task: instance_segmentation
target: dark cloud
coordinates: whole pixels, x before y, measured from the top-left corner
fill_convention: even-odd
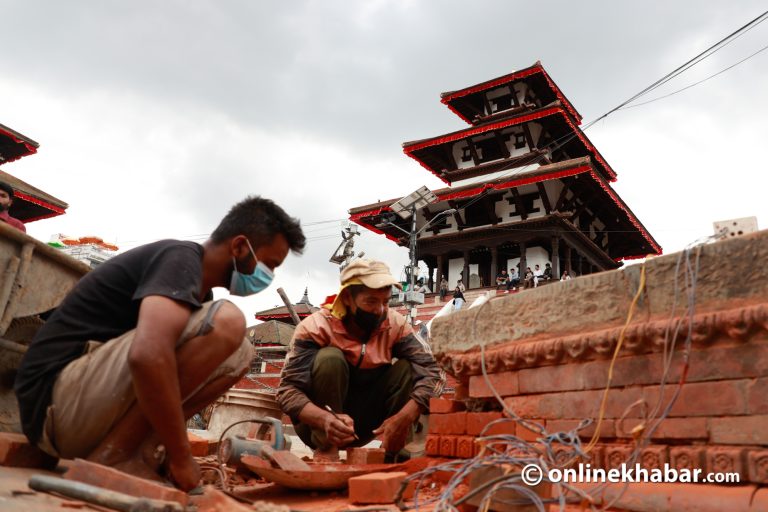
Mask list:
[[[287,2],[219,1],[0,1],[0,12],[6,21],[0,34],[0,70],[23,89],[38,88],[64,105],[75,123],[57,120],[58,133],[46,129],[60,112],[17,109],[30,114],[0,120],[43,143],[32,165],[51,169],[54,192],[72,204],[71,213],[93,207],[86,189],[111,186],[119,208],[108,213],[109,199],[100,194],[98,206],[81,217],[128,231],[128,218],[149,225],[183,217],[192,233],[209,233],[230,206],[250,193],[271,197],[304,222],[344,218],[349,207],[405,194],[423,184],[438,187],[438,181],[401,153],[400,143],[460,129],[463,123],[439,102],[439,93],[471,85],[540,61],[588,122],[762,12],[762,2],[612,2],[406,1],[297,1]],[[744,144],[751,148],[764,124],[754,113],[768,87],[767,52],[704,85],[649,106],[617,113],[587,133],[619,173],[617,189],[661,243],[679,250],[684,234],[664,232],[673,217],[690,228],[693,204],[701,198],[684,194],[705,183],[711,188],[700,194],[742,198],[742,205],[760,205],[765,201],[745,197],[744,177],[724,180],[717,176],[731,164],[747,169]],[[312,242],[304,258],[288,260],[285,271],[297,289],[310,268],[327,289],[335,277],[326,260],[339,241],[331,237],[340,227],[332,223],[307,229]],[[668,93],[734,63],[765,44],[766,22],[658,93]],[[403,251],[368,233],[360,243],[370,254],[401,264]],[[124,123],[122,152],[95,155],[94,147],[118,123]],[[700,205],[696,229],[707,229],[708,215],[732,216],[733,209],[705,210]],[[142,193],[153,198],[129,216],[125,212]],[[80,110],[102,96],[110,99],[95,113]],[[123,161],[126,153],[143,156],[128,170]],[[180,236],[173,221],[161,227],[168,236]],[[43,172],[29,180],[46,189]],[[66,184],[65,169],[82,182]],[[714,150],[727,155],[711,165]],[[0,102],[21,101],[11,93]],[[123,111],[135,106],[134,118]]]
[[[4,17],[14,22],[3,25],[1,66],[18,77],[44,82],[66,93],[102,89],[134,91],[183,108],[184,103],[208,106],[240,122],[280,132],[306,131],[380,154],[396,153],[400,142],[458,127],[461,123],[438,102],[438,93],[494,77],[541,60],[586,118],[597,115],[665,72],[674,64],[758,14],[760,2],[656,2],[633,4],[618,2],[585,2],[511,3],[506,1],[376,2],[254,2],[242,1],[88,2],[3,2]]]

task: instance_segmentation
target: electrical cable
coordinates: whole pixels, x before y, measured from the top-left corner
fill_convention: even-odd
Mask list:
[[[528,487],[520,485],[520,474],[512,471],[485,482],[484,487],[475,489],[453,503],[453,494],[460,483],[464,482],[472,472],[487,467],[511,466],[520,468],[530,461],[539,465],[545,476],[548,470],[580,459],[588,460],[589,445],[582,450],[577,431],[592,423],[590,419],[583,420],[575,429],[567,432],[549,433],[538,423],[520,417],[504,402],[488,376],[486,364],[485,341],[479,339],[481,371],[486,384],[509,418],[496,421],[514,421],[540,434],[538,441],[540,448],[515,436],[507,435],[484,436],[492,424],[488,424],[477,440],[485,446],[475,458],[462,461],[454,461],[426,469],[407,478],[400,491],[412,481],[417,481],[413,504],[407,507],[402,501],[402,492],[396,502],[402,511],[435,504],[435,510],[457,510],[456,506],[486,491],[480,505],[480,511],[488,507],[492,501],[503,501],[494,496],[502,489],[513,489],[522,498],[513,504],[521,505],[523,501],[543,511],[545,505],[557,503],[561,509],[568,503],[580,503],[595,511],[596,497],[610,484],[604,483],[591,488],[589,493],[560,482],[552,482],[557,497],[544,499]],[[624,464],[632,468],[643,449],[648,445],[655,430],[668,415],[686,381],[691,349],[696,299],[696,286],[699,270],[699,261],[703,244],[713,241],[715,236],[704,238],[690,244],[677,257],[672,294],[673,298],[661,355],[662,361],[661,388],[656,406],[634,430],[634,448]],[[449,471],[455,473],[438,496],[419,502],[418,493],[425,481],[439,471]],[[675,354],[681,354],[680,378],[675,391],[669,399],[665,399],[663,387],[668,380]],[[640,271],[639,283],[620,336],[620,341],[631,321],[636,305],[646,286],[645,265]],[[625,483],[623,487],[608,503],[602,499],[600,510],[610,509],[621,497],[630,483]],[[471,338],[478,339],[476,330],[480,315],[489,301],[478,308],[472,318]],[[681,317],[677,311],[681,288],[685,293],[688,305]],[[683,325],[687,326],[682,351],[676,351],[676,341]],[[622,345],[618,342],[609,371],[608,391],[613,365]],[[629,410],[639,403],[635,402],[621,414],[620,421],[626,417]],[[562,444],[566,451],[555,452],[554,444]],[[558,455],[567,454],[567,459],[558,461]],[[604,409],[604,394],[600,415]]]

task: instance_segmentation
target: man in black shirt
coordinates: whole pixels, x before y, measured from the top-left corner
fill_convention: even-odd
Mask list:
[[[20,365],[15,385],[24,432],[32,442],[51,455],[68,458],[79,457],[139,474],[156,461],[157,446],[164,446],[167,474],[180,489],[189,490],[199,483],[200,469],[192,458],[184,420],[218,398],[248,370],[253,350],[245,335],[245,320],[241,311],[228,300],[212,301],[212,287],[226,287],[235,295],[249,295],[265,289],[272,280],[273,270],[282,263],[289,250],[300,253],[306,242],[299,223],[270,200],[251,196],[233,207],[203,245],[191,242],[165,240],[139,247],[114,257],[84,276],[36,335]]]

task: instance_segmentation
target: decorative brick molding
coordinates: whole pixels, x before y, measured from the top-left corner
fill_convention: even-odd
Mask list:
[[[748,452],[748,472],[749,480],[756,483],[768,484],[768,450],[756,450]]]
[[[490,374],[535,367],[608,358],[614,352],[621,328],[614,328],[526,343],[512,342],[486,350],[486,371]],[[745,342],[755,335],[768,332],[768,302],[747,307],[694,315],[692,341],[694,346],[707,347],[716,339],[722,336],[737,342]],[[627,329],[621,355],[635,355],[663,351],[665,334],[670,323],[668,319],[633,324]],[[474,350],[468,353],[444,353],[437,356],[443,367],[462,380],[482,373],[480,351]],[[680,333],[686,333],[688,328],[688,317],[680,318],[681,324]],[[677,342],[681,348],[682,334]]]

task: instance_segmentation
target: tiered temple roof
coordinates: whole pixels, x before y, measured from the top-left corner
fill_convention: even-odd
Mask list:
[[[65,202],[0,169],[0,181],[4,181],[14,188],[14,202],[9,212],[11,216],[26,223],[63,214],[68,206]],[[39,144],[33,140],[5,126],[0,123],[0,165],[5,164],[36,153]]]
[[[404,152],[446,183],[453,186],[435,191],[438,200],[417,213],[417,229],[433,223],[418,236],[418,256],[429,268],[430,287],[434,288],[435,277],[452,273],[451,282],[460,275],[467,285],[471,271],[477,277],[476,282],[489,285],[498,271],[518,267],[523,270],[533,261],[541,266],[550,263],[556,277],[562,269],[580,275],[618,267],[622,260],[661,253],[661,247],[610,185],[616,178],[616,173],[579,127],[581,116],[545,71],[540,62],[531,67],[462,89],[441,94],[441,101],[471,126],[446,134],[404,143]],[[391,206],[398,198],[349,209],[351,220],[402,245],[408,240],[396,226],[410,232],[410,223],[391,213]],[[456,212],[436,219],[439,213],[450,209]]]

